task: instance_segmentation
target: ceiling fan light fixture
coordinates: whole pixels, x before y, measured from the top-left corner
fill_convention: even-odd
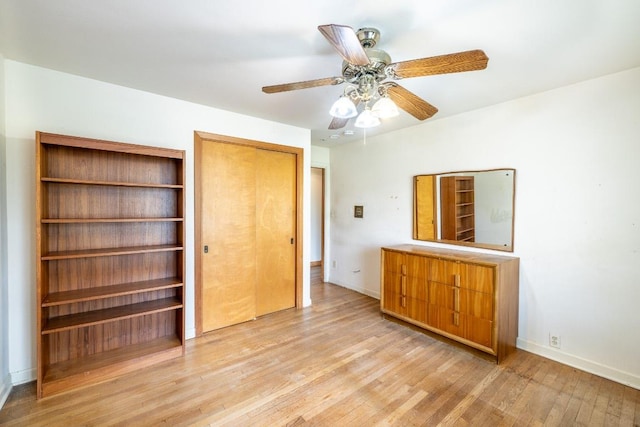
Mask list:
[[[380,120],[400,115],[398,111],[399,107],[418,120],[425,120],[437,113],[438,109],[402,86],[390,80],[481,70],[486,68],[489,59],[485,53],[479,49],[396,62],[392,62],[388,53],[376,47],[380,34],[378,30],[370,27],[362,28],[356,32],[350,27],[345,25],[330,24],[317,26],[320,32],[342,57],[342,75],[317,79],[262,87],[262,91],[267,94],[331,85],[348,84],[341,98],[333,104],[329,112],[333,118],[329,126],[330,130],[340,129],[346,126],[350,118],[358,116],[357,106],[372,104],[374,109],[366,109],[357,120],[357,127],[372,127],[380,124]]]
[[[331,107],[329,112],[331,116],[338,118],[345,119],[351,118],[357,116],[357,109],[355,105],[349,98],[345,96],[341,96]]]
[[[369,128],[378,126],[381,123],[379,118],[375,115],[374,115],[370,109],[366,108],[357,118],[354,126],[360,128]]]
[[[371,110],[373,114],[379,118],[383,119],[395,117],[399,115],[398,109],[395,103],[390,98],[386,97],[382,97],[374,104]]]

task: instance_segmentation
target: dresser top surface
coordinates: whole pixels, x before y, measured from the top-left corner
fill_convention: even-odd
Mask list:
[[[519,258],[515,257],[482,253],[457,250],[450,249],[408,244],[381,247],[382,249],[418,255],[431,256],[453,259],[469,262],[499,264],[509,262],[519,262]]]

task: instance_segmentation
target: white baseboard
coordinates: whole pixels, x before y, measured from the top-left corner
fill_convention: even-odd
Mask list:
[[[1,410],[9,395],[12,389],[12,385],[10,381],[11,377],[8,373],[0,382],[0,408]]]
[[[636,375],[588,360],[545,346],[518,338],[516,345],[519,348],[544,357],[564,364],[611,380],[640,390],[640,377]]]
[[[372,291],[363,288],[350,286],[336,281],[330,281],[330,283],[334,284],[341,287],[352,290],[359,293],[366,295],[379,300],[380,296],[379,291]]]
[[[22,371],[14,372],[10,373],[11,379],[11,384],[14,386],[30,382],[36,380],[37,376],[37,369],[28,369]]]
[[[191,329],[187,329],[185,335],[185,340],[188,340],[196,337],[196,332],[195,328],[189,328]]]

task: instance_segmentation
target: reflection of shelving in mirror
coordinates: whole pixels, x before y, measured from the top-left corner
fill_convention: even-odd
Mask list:
[[[515,192],[515,169],[496,169],[494,170],[447,172],[439,174],[420,175],[414,176],[414,203],[413,238],[417,240],[430,241],[507,251],[513,251],[514,198]],[[459,187],[457,196],[460,200],[455,204],[455,197],[451,196],[443,203],[443,197],[447,199],[443,186],[452,177],[462,177],[469,178],[467,185],[472,181],[472,188]],[[456,208],[450,211],[442,205],[452,205]]]
[[[452,176],[450,177],[442,177],[440,182],[441,186],[441,203],[442,239],[469,242],[475,242],[474,176]]]

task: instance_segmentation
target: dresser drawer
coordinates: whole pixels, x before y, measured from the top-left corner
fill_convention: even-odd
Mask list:
[[[458,261],[453,261],[445,259],[432,259],[429,260],[428,277],[429,281],[437,282],[452,286],[456,286],[467,289],[490,294],[494,294],[494,283],[495,271],[493,267],[484,266],[475,264],[469,264]]]

